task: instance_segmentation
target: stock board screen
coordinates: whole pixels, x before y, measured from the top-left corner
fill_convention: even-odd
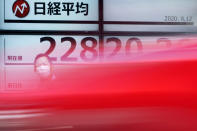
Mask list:
[[[194,53],[191,58],[186,55],[173,55],[169,57],[165,53],[161,56],[158,52],[173,51],[174,48],[192,45],[196,39],[194,34],[197,32],[197,5],[196,0],[174,0],[170,1],[162,0],[141,0],[139,1],[133,0],[54,0],[0,0],[0,28],[1,32],[0,41],[0,64],[1,90],[22,90],[28,87],[28,81],[37,80],[33,67],[34,61],[37,55],[42,54],[49,56],[54,65],[66,67],[70,64],[92,64],[110,61],[120,61],[126,59],[137,62],[164,59],[168,60],[187,59],[195,59]],[[32,75],[15,77],[14,71],[17,75],[21,72],[27,72]],[[195,51],[187,48],[190,52]],[[182,35],[175,35],[180,32]],[[191,33],[193,35],[187,35]]]

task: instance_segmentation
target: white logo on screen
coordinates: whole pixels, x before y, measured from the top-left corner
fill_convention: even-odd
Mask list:
[[[24,4],[21,4],[22,9],[17,5],[15,10],[14,13],[16,16],[16,12],[19,11],[20,11],[21,14],[23,14],[26,7],[27,9],[27,7],[26,3],[22,3]]]

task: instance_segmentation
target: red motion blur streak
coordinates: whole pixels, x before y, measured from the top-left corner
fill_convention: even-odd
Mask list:
[[[151,105],[161,105],[163,101],[166,105],[185,105],[190,104],[195,99],[195,97],[191,97],[196,94],[196,75],[197,71],[196,67],[197,63],[197,56],[195,52],[197,51],[195,41],[193,41],[186,46],[163,50],[153,53],[146,54],[135,58],[141,60],[137,62],[132,62],[133,59],[125,59],[124,57],[120,57],[115,61],[93,64],[84,64],[59,66],[55,67],[56,80],[38,84],[40,87],[33,91],[22,93],[1,94],[0,99],[4,100],[25,101],[34,101],[36,100],[40,102],[44,99],[51,99],[49,103],[57,103],[58,100],[62,104],[71,104],[65,108],[75,108],[75,106],[81,107],[84,103],[85,108],[89,107],[110,106],[116,106]],[[182,99],[191,99],[190,101],[186,102],[179,101]],[[20,74],[14,74],[15,76],[22,75],[21,71]],[[38,81],[32,81],[32,85]],[[174,104],[174,100],[178,100]],[[77,100],[80,99],[80,102]],[[61,102],[66,101],[68,102]]]
[[[163,101],[166,105],[186,105],[191,104],[192,101],[195,101],[196,87],[197,78],[196,77],[197,71],[196,67],[197,65],[197,61],[185,61],[179,62],[161,62],[139,63],[125,63],[120,64],[116,63],[112,64],[88,65],[76,65],[78,66],[70,65],[73,69],[65,70],[59,69],[59,73],[57,76],[58,78],[49,84],[47,88],[43,87],[35,91],[25,93],[21,93],[1,94],[1,100],[21,100],[23,101],[36,100],[40,101],[41,98],[46,99],[53,99],[57,97],[59,101],[67,101],[63,104],[70,104],[67,108],[71,108],[75,106],[75,103],[70,103],[69,101],[76,101],[76,105],[86,104],[85,105],[90,107],[99,105],[103,105],[110,106],[109,102],[110,103],[115,106],[120,104],[121,106],[126,105],[155,105],[153,104],[161,105]],[[69,97],[66,99],[60,99],[59,97]],[[184,102],[182,100],[186,100],[191,99],[190,101]],[[76,99],[81,96],[80,101]],[[180,100],[175,103],[173,100]],[[85,98],[89,99],[86,102]]]
[[[125,129],[123,130],[132,129],[135,131],[148,129],[149,130],[173,130],[177,129],[183,131],[189,130],[196,131],[196,125],[197,107],[196,103],[197,99],[196,78],[197,68],[196,70],[197,61],[186,61],[184,62],[157,62],[134,64],[135,63],[120,64],[92,65],[86,66],[82,65],[74,66],[72,70],[61,72],[58,76],[62,75],[60,79],[64,79],[63,83],[55,83],[56,87],[50,87],[51,89],[42,90],[29,94],[13,94],[10,96],[1,95],[1,105],[5,103],[9,105],[13,105],[37,104],[36,107],[32,106],[28,106],[28,108],[53,108],[57,112],[64,110],[65,111],[79,110],[78,117],[74,113],[63,116],[63,113],[54,115],[54,119],[60,120],[56,117],[62,118],[61,117],[69,119],[67,121],[73,120],[90,123],[99,119],[103,122],[111,122],[118,114],[122,120],[118,120],[120,125],[116,124],[108,125],[107,128],[116,130]],[[116,108],[121,110],[116,112],[104,110],[103,113],[97,112],[95,114],[94,110],[105,109],[113,109]],[[89,110],[87,114],[83,114],[83,110]],[[87,125],[86,129],[95,129],[92,127]],[[120,108],[133,109],[131,110],[122,110]],[[23,107],[19,106],[18,109],[25,108],[25,106]],[[64,87],[59,87],[60,85],[64,85]],[[135,125],[131,122],[129,121],[134,121]],[[96,125],[99,127],[104,127],[102,126]],[[129,114],[123,114],[127,112]],[[113,115],[110,117],[107,115]],[[133,114],[135,119],[133,120]],[[40,91],[45,91],[44,93]],[[50,123],[51,121],[46,121]]]
[[[197,107],[196,103],[197,99],[197,76],[196,78],[197,70],[197,61],[191,55],[192,59],[188,60],[167,61],[163,59],[157,60],[157,62],[153,61],[135,63],[127,61],[119,63],[117,62],[112,63],[79,65],[69,65],[62,67],[56,67],[56,80],[49,83],[46,89],[42,87],[38,90],[27,93],[15,94],[1,94],[0,99],[0,104],[9,103],[14,104],[36,103],[42,107],[50,107],[58,110],[62,109],[66,110],[73,109],[92,109],[115,108],[131,108],[142,107],[143,109],[157,107],[164,109],[169,108],[187,109],[193,111],[189,116],[184,112],[172,120],[170,114],[166,114],[167,123],[175,123],[176,127],[187,127],[181,130],[197,130],[195,119],[197,115]],[[183,119],[187,118],[191,124],[184,125]],[[167,51],[167,53],[170,57],[175,51],[177,54],[177,50],[172,50],[171,52]],[[185,51],[184,53],[189,59],[191,54]],[[154,121],[156,122],[163,118],[158,116],[159,117]],[[157,55],[156,58],[162,58]],[[162,55],[162,52],[158,53]],[[151,114],[154,111],[150,111]]]

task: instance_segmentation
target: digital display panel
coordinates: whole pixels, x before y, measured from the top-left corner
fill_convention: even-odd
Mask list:
[[[196,39],[195,37],[179,36],[108,36],[104,37],[104,42],[102,46],[102,51],[101,48],[101,44],[99,44],[99,38],[96,36],[57,36],[53,35],[47,36],[34,35],[34,36],[23,35],[17,36],[19,35],[6,35],[4,38],[4,42],[1,46],[3,45],[4,51],[5,57],[4,55],[5,64],[9,65],[10,64],[33,64],[35,59],[37,55],[42,54],[48,55],[53,62],[54,63],[59,64],[90,63],[88,62],[95,63],[105,61],[115,58],[119,56],[129,57],[130,58],[143,56],[149,53],[172,49],[181,46],[187,46],[194,43]]]
[[[83,63],[91,61],[92,62],[98,62],[99,60],[99,41],[97,36],[52,36],[54,35],[48,36],[43,36],[37,35],[33,36],[23,35],[18,36],[16,35],[8,35],[10,36],[5,36],[5,63],[10,64],[14,63],[23,64],[33,64],[35,57],[40,54],[45,54],[51,57],[51,60],[55,63],[61,64],[66,63],[64,64],[73,63]]]
[[[128,36],[104,36],[102,47],[99,43],[99,38],[96,36],[68,36],[64,35],[60,36],[52,35],[45,36],[41,35],[5,35],[1,37],[1,44],[0,44],[2,72],[1,73],[2,78],[1,78],[4,91],[22,91],[30,89],[34,89],[38,87],[36,82],[39,82],[39,79],[34,71],[34,61],[37,55],[42,54],[48,55],[52,61],[55,68],[60,70],[61,67],[69,71],[72,71],[72,66],[76,66],[93,64],[114,62],[115,65],[118,62],[141,62],[164,61],[194,60],[197,58],[197,57],[195,44],[197,40],[196,36]],[[24,76],[20,74],[25,72]]]
[[[51,2],[50,0],[41,1],[43,0],[27,0],[24,2],[18,2],[15,0],[2,0],[0,4],[1,8],[1,12],[0,17],[2,18],[0,22],[0,28],[4,30],[43,30],[47,31],[51,30],[62,31],[98,31],[100,23],[104,24],[104,31],[135,31],[139,32],[141,31],[148,32],[152,31],[163,32],[197,32],[197,17],[196,13],[197,9],[197,4],[195,0],[186,1],[184,0],[175,0],[171,1],[159,0],[152,0],[148,1],[144,0],[140,1],[130,0],[119,1],[121,0],[104,0],[102,5],[100,5],[99,0],[84,0],[77,1],[69,0],[71,1],[59,0]],[[103,16],[103,19],[98,17]],[[103,9],[100,7],[103,6]]]
[[[169,36],[105,36],[104,39],[104,57],[106,61],[115,60],[115,61],[119,61],[138,62],[142,62],[163,61],[168,61],[187,60],[191,60],[196,59],[197,56],[195,52],[197,49],[195,46],[195,44],[197,40],[196,36],[188,36],[184,35],[180,36],[173,36],[167,35]]]
[[[0,0],[0,30],[9,32],[12,34],[2,34],[0,37],[0,86],[7,91],[28,89],[28,84],[32,84],[30,81],[37,81],[38,79],[33,69],[34,59],[40,54],[44,54],[50,57],[55,67],[82,64],[93,64],[109,62],[118,62],[127,60],[131,62],[163,61],[188,60],[196,59],[196,48],[188,48],[196,42],[196,36],[188,34],[197,32],[197,5],[196,0],[184,1],[186,0],[175,0],[171,1],[161,0],[143,0],[139,1],[133,0],[80,0],[76,1],[72,0],[56,0],[52,1],[48,0]],[[27,72],[28,76],[22,76],[19,72]],[[170,35],[174,32],[182,33],[182,35]],[[164,35],[157,34],[158,33],[167,33]],[[19,34],[13,32],[18,31]],[[23,31],[28,31],[27,34]],[[155,36],[151,33],[156,34]]]
[[[97,31],[98,29],[98,0],[77,0],[79,1],[71,0],[55,0],[57,1],[43,0],[1,0],[0,5],[2,9],[0,13],[1,20],[0,21],[0,28],[4,30],[42,30],[69,31],[73,31],[77,30],[84,31],[84,30],[89,31]]]
[[[162,32],[196,32],[197,30],[197,13],[196,15],[197,9],[197,4],[196,0],[173,0],[169,1],[163,0],[142,0],[138,1],[134,0],[122,0],[124,1],[116,0],[104,0],[104,27],[105,31],[143,31],[148,32],[153,31]]]
[[[197,0],[0,0],[0,111],[0,129],[9,131],[16,130],[64,130],[68,129],[81,130],[87,129],[106,130],[148,130],[173,130],[196,129],[196,104],[197,44]]]

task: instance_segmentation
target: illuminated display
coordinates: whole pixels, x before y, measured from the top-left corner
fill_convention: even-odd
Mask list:
[[[186,0],[173,0],[169,1],[163,0],[142,0],[138,1],[134,0],[125,0],[120,2],[120,0],[104,0],[104,15],[105,31],[144,31],[148,32],[152,31],[156,31],[161,32],[159,31],[178,32],[196,32],[197,30],[196,25],[197,27],[197,17],[196,13],[197,9],[197,5],[196,0],[184,1]]]
[[[45,54],[51,57],[52,61],[55,63],[63,63],[68,64],[66,63],[90,62],[88,61],[94,62],[94,61],[98,62],[99,60],[99,46],[98,37],[92,36],[37,36],[39,35],[29,37],[28,35],[24,36],[25,35],[19,36],[11,36],[11,35],[5,37],[5,57],[6,63],[22,63],[33,64],[33,62],[36,56],[40,54]],[[29,42],[28,44],[25,42]]]
[[[91,21],[98,21],[98,1],[96,0],[95,1],[91,0],[80,0],[76,1],[70,0],[71,1],[65,0],[52,0],[54,1],[48,0],[41,1],[39,0],[5,0],[5,22],[15,22],[15,20],[23,21],[28,20],[36,21],[37,20],[44,23],[42,20],[48,21],[46,20],[52,20],[57,21],[64,20],[65,22],[71,20],[86,21],[84,20]]]
[[[1,2],[0,0],[0,5],[3,10],[0,15],[1,19],[0,24],[1,29],[6,30],[40,30],[71,31],[75,30],[86,31],[84,30],[91,31],[97,31],[98,29],[98,0],[81,0],[77,1],[69,0],[71,1],[65,0],[56,0],[58,1],[42,0],[2,0]]]
[[[81,0],[77,1],[69,0],[71,1],[59,0],[55,1],[45,0],[44,1],[38,0],[2,0],[0,4],[2,10],[0,15],[1,19],[0,24],[1,29],[6,30],[43,30],[50,31],[48,30],[65,31],[99,31],[99,25],[103,23],[104,31],[142,31],[147,32],[151,31],[164,32],[197,32],[196,24],[197,20],[196,9],[197,4],[195,0],[186,1],[184,0],[175,0],[171,1],[159,0],[155,1],[155,0],[148,1],[144,0],[140,1],[130,0],[119,1],[121,0],[104,0],[103,3],[98,0]]]
[[[40,54],[45,54],[49,56],[54,63],[58,64],[79,63],[97,62],[104,61],[121,56],[127,57],[128,56],[131,60],[134,56],[139,58],[150,53],[159,51],[172,49],[181,46],[183,47],[193,43],[192,42],[197,39],[191,37],[191,38],[184,36],[175,37],[171,36],[156,36],[152,37],[148,36],[106,36],[104,39],[104,45],[99,44],[99,38],[96,36],[65,36],[67,35],[61,36],[41,36],[37,35],[29,37],[28,35],[20,35],[22,36],[14,35],[6,35],[4,40],[5,40],[2,48],[6,49],[5,50],[5,64],[9,65],[10,64],[33,64],[35,57]]]
[[[197,9],[197,4],[195,0],[186,1],[184,0],[175,0],[171,1],[161,0],[143,0],[139,1],[133,0],[77,0],[79,1],[71,0],[0,0],[0,29],[2,32],[0,39],[0,68],[1,86],[4,85],[6,90],[22,89],[28,87],[28,81],[37,79],[32,69],[34,60],[37,55],[42,54],[49,56],[55,66],[67,66],[70,64],[82,64],[97,63],[111,61],[122,61],[118,58],[128,59],[133,62],[140,61],[163,60],[194,59],[195,55],[190,56],[176,55],[180,57],[171,57],[165,56],[165,51],[172,51],[178,47],[184,47],[193,43],[196,39],[189,33],[194,34],[197,30],[197,17],[196,13]],[[27,72],[32,77],[26,76],[14,77],[12,72]],[[157,52],[163,52],[162,56]]]
[[[196,121],[197,111],[197,87],[197,0],[0,0],[0,131],[27,131],[68,130],[70,129],[82,131],[97,130],[105,131],[113,130],[122,131],[126,130],[137,131],[191,131],[197,131]]]

